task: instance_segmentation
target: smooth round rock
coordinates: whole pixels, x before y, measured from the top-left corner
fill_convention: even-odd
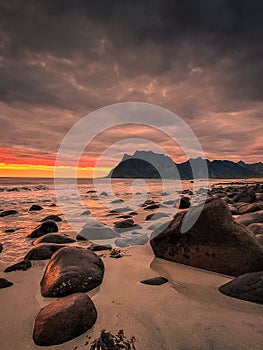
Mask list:
[[[68,341],[77,337],[84,333],[92,327],[96,321],[97,317],[96,309],[90,297],[83,293],[78,293],[58,300],[42,308],[38,314],[35,320],[33,332],[33,339],[36,345],[41,346],[49,346],[58,345]]]

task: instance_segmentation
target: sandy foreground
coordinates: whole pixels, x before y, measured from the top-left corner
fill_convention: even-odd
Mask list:
[[[216,274],[155,258],[149,244],[125,250],[126,255],[120,259],[111,259],[108,252],[103,252],[103,260],[105,264],[105,276],[101,286],[88,293],[92,297],[98,312],[97,322],[89,332],[71,341],[58,346],[46,347],[46,349],[90,349],[90,345],[86,344],[99,336],[101,330],[105,329],[115,334],[122,328],[127,337],[135,336],[136,340],[135,346],[137,350],[157,350],[232,349],[262,349],[263,339],[263,306],[222,295],[217,289],[221,285],[230,280],[227,276]],[[41,349],[32,342],[32,330],[35,317],[41,308],[55,299],[42,298],[39,284],[47,262],[33,262],[33,267],[26,271],[20,271],[3,274],[3,270],[6,266],[0,266],[1,275],[14,283],[11,287],[0,290],[0,316],[1,320],[0,329],[0,350],[15,349]],[[168,278],[170,282],[160,286],[152,286],[140,284],[140,280],[160,275]]]

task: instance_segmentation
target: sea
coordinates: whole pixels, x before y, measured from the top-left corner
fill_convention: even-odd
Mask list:
[[[0,178],[0,211],[12,209],[16,210],[18,214],[0,217],[0,242],[3,246],[3,250],[0,254],[0,263],[14,263],[22,259],[32,246],[33,241],[25,236],[40,224],[41,219],[51,214],[61,215],[62,221],[58,223],[60,233],[74,237],[88,220],[94,219],[112,227],[116,221],[121,220],[120,216],[133,212],[141,213],[141,215],[134,216],[136,224],[143,226],[147,212],[142,211],[142,204],[147,200],[152,200],[161,203],[168,203],[178,199],[183,194],[190,196],[192,203],[198,203],[199,197],[194,195],[200,188],[205,189],[215,186],[228,186],[229,184],[242,185],[259,182],[259,179],[244,179],[204,180],[162,180],[152,179],[148,180],[136,179],[60,179],[55,181],[51,178]],[[173,205],[163,204],[162,212],[168,212],[174,215],[175,210]],[[39,211],[28,211],[33,204],[40,205],[44,209]]]

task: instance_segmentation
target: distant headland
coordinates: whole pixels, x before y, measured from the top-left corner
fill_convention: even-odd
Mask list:
[[[240,161],[236,163],[232,161],[224,160],[215,160],[211,161],[200,157],[196,158],[191,158],[185,162],[176,164],[168,155],[160,154],[150,151],[137,151],[132,155],[125,154],[119,164],[111,170],[107,177],[116,178],[145,178],[149,179],[168,178],[174,179],[178,178],[187,180],[193,178],[192,167],[195,169],[194,177],[200,178],[204,177],[204,169],[206,164],[209,178],[242,178],[263,177],[263,163],[261,162],[250,164]]]

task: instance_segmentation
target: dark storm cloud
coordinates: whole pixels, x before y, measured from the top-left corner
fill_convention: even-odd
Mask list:
[[[26,0],[0,0],[0,98],[2,104],[0,117],[3,125],[8,125],[8,130],[0,130],[1,142],[8,144],[15,143],[28,147],[36,142],[32,134],[38,135],[40,146],[46,150],[55,151],[67,130],[83,115],[104,105],[125,101],[142,101],[162,105],[183,117],[203,140],[205,148],[216,154],[215,143],[220,154],[220,141],[224,140],[224,149],[236,153],[240,152],[240,143],[245,131],[250,133],[246,140],[247,149],[259,150],[260,135],[253,130],[255,125],[259,128],[262,121],[262,72],[263,2],[259,0],[187,0],[183,1],[167,0]],[[238,113],[230,136],[219,128],[220,122],[224,121],[222,128],[227,129],[232,117],[228,113]],[[212,136],[203,138],[208,125]]]

